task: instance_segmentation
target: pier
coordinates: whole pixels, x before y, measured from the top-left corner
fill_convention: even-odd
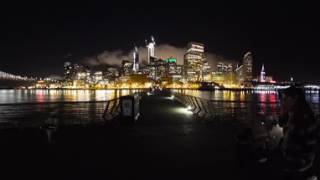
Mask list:
[[[235,125],[230,120],[202,121],[192,110],[171,94],[158,93],[151,95],[142,95],[140,106],[140,116],[134,125],[118,126],[113,126],[108,123],[103,125],[91,123],[91,124],[58,127],[53,134],[52,143],[47,141],[48,134],[42,129],[34,128],[9,129],[1,131],[1,154],[3,154],[2,163],[6,171],[13,176],[22,175],[14,172],[23,172],[29,175],[57,177],[90,177],[156,179],[172,178],[183,179],[201,179],[208,178],[213,179],[217,178],[230,179],[270,179],[272,175],[267,172],[268,168],[258,163],[255,152],[247,151],[239,154],[239,148],[235,139],[237,131]]]

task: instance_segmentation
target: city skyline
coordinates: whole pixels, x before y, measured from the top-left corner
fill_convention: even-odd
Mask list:
[[[76,61],[80,61],[88,57],[99,55],[105,51],[114,52],[118,50],[129,54],[134,44],[141,47],[145,44],[144,40],[152,35],[156,37],[157,45],[168,44],[177,49],[185,49],[188,42],[193,41],[205,44],[207,53],[210,53],[241,62],[243,54],[249,51],[254,53],[254,74],[258,74],[263,63],[267,68],[267,74],[271,74],[278,80],[288,80],[291,76],[298,80],[318,82],[317,59],[316,51],[319,46],[315,42],[317,36],[316,29],[312,16],[313,11],[309,11],[310,7],[306,6],[291,5],[287,6],[282,5],[262,7],[256,4],[244,5],[239,7],[235,5],[227,6],[217,6],[216,11],[209,11],[205,8],[181,8],[177,7],[167,8],[153,8],[146,10],[139,8],[109,8],[102,13],[102,9],[97,3],[87,8],[83,6],[79,7],[46,7],[41,10],[34,8],[22,11],[14,15],[10,14],[3,14],[5,28],[1,30],[1,36],[6,37],[1,42],[2,48],[2,54],[0,70],[14,74],[33,76],[47,76],[51,74],[61,74],[63,70],[61,67],[65,61],[65,56],[71,53]],[[308,71],[301,67],[302,60]],[[292,14],[298,10],[301,14]],[[281,71],[281,69],[290,69],[290,71]],[[185,16],[191,12],[192,16]],[[22,67],[22,62],[26,62]]]

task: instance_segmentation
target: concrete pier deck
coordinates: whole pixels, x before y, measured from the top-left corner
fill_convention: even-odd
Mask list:
[[[45,134],[39,130],[8,130],[0,133],[1,143],[2,163],[6,172],[12,172],[11,175],[22,175],[14,172],[22,172],[29,175],[39,175],[49,177],[91,178],[98,177],[106,178],[145,179],[246,179],[262,179],[266,176],[260,175],[260,168],[251,163],[250,156],[242,157],[246,159],[240,162],[234,138],[235,134],[234,127],[228,122],[223,122],[208,124],[197,121],[189,111],[179,102],[169,96],[157,95],[143,97],[141,101],[141,116],[134,126],[113,128],[108,126],[62,127],[55,133],[55,142],[50,145],[46,142]]]

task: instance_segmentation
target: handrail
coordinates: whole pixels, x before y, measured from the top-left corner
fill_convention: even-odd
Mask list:
[[[118,115],[120,106],[119,107],[120,101],[119,97],[118,99],[114,99],[110,101],[107,101],[107,104],[102,116],[105,121],[109,121],[113,119],[114,117]]]

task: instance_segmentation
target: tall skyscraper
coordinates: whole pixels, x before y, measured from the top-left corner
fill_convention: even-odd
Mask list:
[[[155,41],[153,36],[151,36],[151,42],[148,43],[146,39],[146,44],[148,56],[147,59],[148,57],[148,62],[149,64],[151,60],[152,59],[150,58],[155,56],[154,49],[155,51]]]
[[[237,79],[238,83],[241,85],[246,85],[244,84],[245,80],[245,77],[244,72],[245,74],[244,69],[244,65],[240,65],[239,67],[238,64],[236,70],[235,68],[235,72]]]
[[[65,62],[64,65],[64,77],[66,81],[68,81],[72,80],[73,76],[74,76],[74,72],[73,65],[72,66],[71,62]]]
[[[133,53],[133,72],[136,73],[139,69],[139,54],[138,49],[135,45]]]
[[[252,76],[253,78],[252,73],[253,61],[253,57],[251,52],[248,52],[244,55],[243,60],[243,65],[244,71],[243,76],[244,74],[244,80],[248,82],[251,82],[252,80]]]
[[[184,56],[184,77],[186,81],[202,81],[203,79],[203,70],[205,57],[204,54],[204,44],[192,42],[188,44],[188,48],[186,53]]]

